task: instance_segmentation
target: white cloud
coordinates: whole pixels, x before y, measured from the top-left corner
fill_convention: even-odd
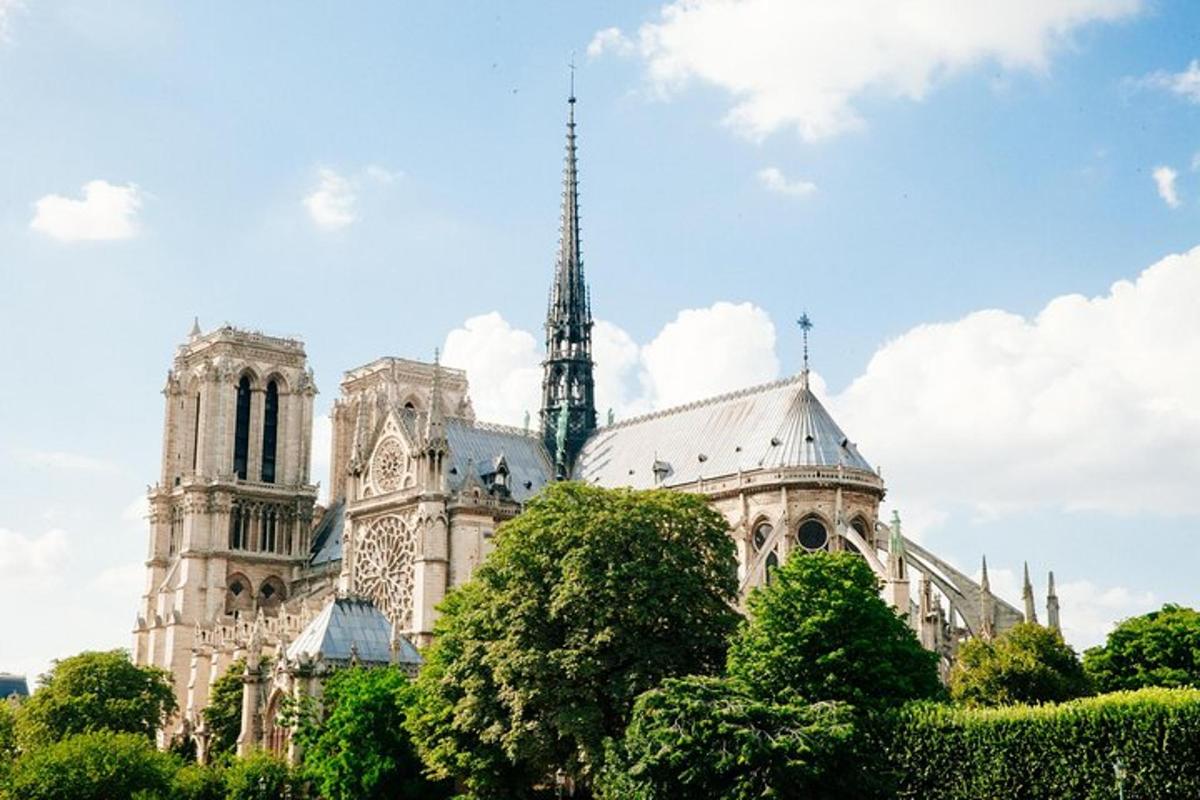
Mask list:
[[[144,590],[147,578],[146,568],[143,564],[135,562],[106,568],[100,571],[90,582],[91,587],[111,595],[130,598],[131,605]]]
[[[35,214],[29,225],[32,230],[62,241],[93,241],[130,239],[138,234],[137,216],[143,201],[143,195],[135,184],[115,185],[103,180],[92,180],[82,187],[82,199],[75,199],[53,194],[44,196],[34,204]]]
[[[42,579],[58,576],[65,565],[69,550],[66,534],[61,529],[51,529],[38,536],[30,536],[0,528],[0,576],[4,583],[15,583],[22,580]]]
[[[442,362],[448,366],[465,369],[471,384],[471,400],[477,416],[483,420],[522,426],[526,410],[531,414],[531,426],[538,425],[537,414],[540,407],[541,353],[537,340],[528,332],[512,327],[497,311],[467,319],[462,327],[451,331],[446,337],[442,353]]]
[[[596,58],[608,53],[612,53],[623,56],[632,54],[637,50],[635,45],[618,27],[609,27],[599,31],[594,35],[587,48],[587,54],[589,58]]]
[[[757,140],[784,128],[795,128],[805,139],[816,140],[856,128],[863,124],[854,103],[868,93],[920,101],[947,75],[992,61],[1009,70],[1045,71],[1053,51],[1069,45],[1072,32],[1091,22],[1123,20],[1141,10],[1142,0],[1012,0],[1001,4],[958,0],[846,0],[836,3],[794,2],[790,0],[676,0],[663,7],[660,18],[642,26],[636,39],[653,89],[666,96],[694,80],[726,90],[736,101],[725,121],[744,136]],[[595,52],[604,52],[624,38],[610,29],[593,38]]]
[[[1154,169],[1152,173],[1159,197],[1171,208],[1177,208],[1180,204],[1176,187],[1176,181],[1178,174],[1175,170],[1167,166],[1159,166]]]
[[[365,168],[364,173],[366,177],[378,183],[389,185],[396,182],[404,177],[404,172],[397,170],[391,170],[376,164],[371,164]]]
[[[817,188],[815,183],[803,180],[788,180],[777,167],[768,167],[758,171],[757,177],[761,185],[769,191],[777,193],[795,196],[805,196],[816,192]]]
[[[339,230],[353,223],[356,218],[355,204],[356,196],[352,182],[330,168],[321,168],[318,172],[318,182],[316,188],[302,200],[314,224],[324,230]]]
[[[149,514],[149,500],[146,494],[141,494],[136,497],[127,504],[122,513],[121,518],[126,521],[136,523],[139,527],[145,524]]]
[[[748,302],[738,304],[719,302],[708,308],[683,310],[648,344],[642,348],[641,356],[646,378],[646,389],[650,404],[656,408],[669,407],[774,379],[779,374],[779,362],[774,350],[776,338],[775,326],[764,310]]]
[[[1165,89],[1193,103],[1200,103],[1200,60],[1193,60],[1184,71],[1177,73],[1172,73],[1161,71],[1150,74],[1140,81],[1145,85]]]
[[[36,466],[59,470],[76,471],[99,473],[110,473],[116,471],[117,467],[109,461],[81,454],[62,451],[19,451],[18,456],[27,463]]]
[[[24,4],[19,0],[0,0],[0,43],[4,43],[10,41],[10,28],[11,18],[14,12],[24,8]]]
[[[1186,365],[1200,364],[1200,316],[1195,314],[1194,299],[1200,296],[1200,253],[1200,248],[1168,257],[1145,270],[1134,282],[1120,281],[1103,297],[1068,295],[1055,298],[1031,320],[999,310],[978,311],[954,322],[920,325],[878,349],[862,375],[830,402],[836,417],[874,463],[885,465],[890,497],[906,508],[911,503],[938,508],[962,504],[985,516],[1034,507],[1175,515],[1196,514],[1194,477],[1200,474],[1200,372]]]
[[[593,357],[595,364],[595,388],[596,404],[601,424],[605,423],[608,409],[622,417],[645,413],[651,410],[650,402],[644,391],[646,377],[643,371],[640,347],[629,334],[615,324],[601,320],[596,322],[593,331]]]
[[[1099,587],[1086,579],[1058,584],[1057,591],[1059,596],[1064,637],[1078,648],[1083,649],[1104,643],[1107,635],[1117,623],[1129,617],[1145,613],[1162,605],[1154,593],[1149,591],[1137,591],[1123,586]]]

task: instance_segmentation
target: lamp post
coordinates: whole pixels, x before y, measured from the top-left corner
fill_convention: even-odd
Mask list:
[[[1127,775],[1127,771],[1124,766],[1119,756],[1113,763],[1114,774],[1117,784],[1119,800],[1124,800],[1124,782]]]

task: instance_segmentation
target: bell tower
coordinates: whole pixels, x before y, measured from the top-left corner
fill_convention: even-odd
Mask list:
[[[163,392],[166,400],[161,474],[148,496],[150,530],[145,591],[134,634],[134,662],[166,668],[174,675],[180,708],[186,709],[189,663],[197,629],[259,614],[274,617],[288,598],[290,584],[306,561],[317,490],[309,478],[314,387],[302,342],[224,326],[204,335],[196,324],[186,342],[179,346]]]
[[[564,170],[559,249],[545,324],[546,352],[542,392],[541,425],[544,442],[555,464],[556,478],[569,478],[576,457],[596,425],[591,344],[592,318],[581,253],[575,123],[574,114],[576,99],[572,88],[568,103],[567,141]]]

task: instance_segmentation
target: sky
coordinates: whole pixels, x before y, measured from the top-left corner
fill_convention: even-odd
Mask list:
[[[206,330],[225,323],[304,339],[319,389],[313,476],[328,484],[328,413],[344,371],[383,355],[428,359],[441,347],[446,363],[466,368],[479,417],[518,424],[538,403],[540,327],[556,249],[569,67],[575,58],[584,258],[594,300],[598,404],[619,418],[798,372],[803,357],[796,317],[810,314],[813,381],[836,419],[882,473],[908,533],[971,573],[986,553],[994,588],[1015,603],[1025,560],[1040,596],[1055,570],[1067,639],[1080,649],[1101,642],[1114,621],[1171,602],[1200,605],[1200,313],[1200,8],[1181,0],[849,0],[836,4],[776,0],[573,3],[203,3],[0,0],[0,607],[0,670],[39,674],[55,659],[89,648],[128,647],[144,579],[144,493],[159,473],[164,377],[195,316]]]

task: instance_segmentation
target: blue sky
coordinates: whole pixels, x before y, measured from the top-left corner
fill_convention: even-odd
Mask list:
[[[83,647],[128,645],[146,540],[135,502],[158,472],[163,377],[194,316],[304,338],[327,411],[342,371],[384,354],[429,358],[436,346],[469,370],[479,411],[514,422],[536,394],[537,338],[557,235],[568,60],[576,54],[585,259],[601,328],[601,400],[623,415],[798,370],[801,345],[792,321],[805,309],[814,318],[813,359],[834,413],[884,474],[911,531],[968,569],[985,553],[1009,598],[1024,558],[1037,576],[1056,569],[1070,638],[1091,645],[1113,619],[1168,600],[1196,604],[1200,330],[1192,312],[1200,285],[1200,80],[1199,11],[1186,2],[1050,0],[1034,3],[859,2],[822,14],[822,4],[699,0],[684,3],[190,4],[0,0],[0,475],[0,598],[13,622],[0,637],[0,668],[34,672]]]

